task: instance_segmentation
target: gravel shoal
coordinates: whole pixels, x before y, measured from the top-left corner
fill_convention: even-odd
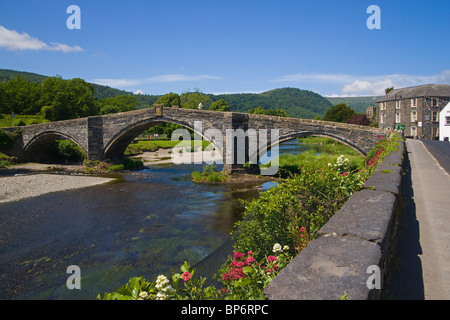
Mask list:
[[[0,177],[0,203],[22,200],[26,198],[34,197],[49,193],[81,188],[107,183],[116,180],[109,178],[79,176],[52,174],[33,174],[31,175],[20,175],[4,177]]]

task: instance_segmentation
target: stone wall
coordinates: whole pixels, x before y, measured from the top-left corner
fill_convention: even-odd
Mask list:
[[[300,254],[295,257],[265,289],[266,298],[270,300],[338,300],[345,296],[349,299],[358,300],[379,299],[382,293],[384,281],[388,273],[396,237],[396,220],[401,209],[400,205],[403,158],[405,147],[403,141],[398,141],[400,145],[399,150],[386,156],[376,169],[372,176],[366,181],[364,189],[352,195],[339,211],[319,230],[319,237],[311,242]],[[369,289],[367,282],[369,278],[376,275],[374,269],[369,269],[372,265],[379,269],[381,289]]]

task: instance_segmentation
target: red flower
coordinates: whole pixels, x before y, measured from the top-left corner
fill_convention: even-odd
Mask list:
[[[191,274],[187,271],[185,272],[181,275],[181,276],[185,282],[190,280],[191,278]]]
[[[277,258],[274,256],[269,256],[267,259],[269,263],[273,261],[277,261]]]
[[[237,260],[238,260],[245,256],[245,254],[243,253],[235,252],[234,255],[234,259]]]

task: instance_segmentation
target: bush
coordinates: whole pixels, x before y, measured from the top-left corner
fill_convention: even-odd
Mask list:
[[[51,155],[58,161],[73,162],[79,162],[84,161],[85,155],[81,148],[77,144],[70,140],[57,140],[51,144],[48,150]]]
[[[41,108],[41,114],[42,118],[47,119],[45,120],[53,121],[55,116],[54,115],[54,108],[51,106],[45,106]]]
[[[125,170],[125,166],[123,164],[119,164],[117,165],[112,165],[108,167],[108,170],[111,171],[121,171]]]
[[[132,170],[141,168],[145,165],[144,164],[142,160],[133,159],[129,158],[125,158],[123,162],[123,163],[125,170]]]
[[[16,161],[17,163],[17,159],[14,157],[7,156],[6,154],[0,153],[0,168],[4,168],[13,165]]]
[[[0,151],[4,151],[8,149],[12,146],[14,141],[10,134],[0,129]]]
[[[196,171],[192,172],[191,176],[194,182],[201,182],[216,183],[223,182],[227,180],[227,176],[225,173],[219,172],[218,172],[216,168],[212,163],[211,165],[207,165],[203,167],[203,172],[201,173]]]

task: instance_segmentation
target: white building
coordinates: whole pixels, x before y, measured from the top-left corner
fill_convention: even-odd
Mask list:
[[[450,103],[449,103],[441,110],[439,120],[439,140],[442,141],[450,141]]]

